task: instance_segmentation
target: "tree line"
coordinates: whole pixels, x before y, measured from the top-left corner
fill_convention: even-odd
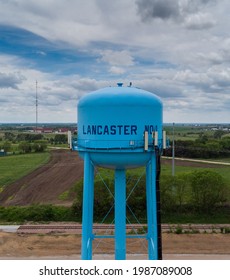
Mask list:
[[[14,144],[16,144],[17,149],[20,153],[41,152],[45,151],[48,145],[49,144],[54,145],[63,144],[67,144],[67,135],[63,134],[57,134],[53,136],[55,137],[46,137],[42,134],[25,133],[21,133],[5,132],[3,137],[0,141],[0,149],[5,151],[6,152],[14,152],[15,146]]]
[[[206,159],[217,158],[225,158],[230,157],[230,137],[225,137],[221,139],[208,138],[207,136],[203,135],[201,135],[198,139],[194,140],[176,140],[175,143],[175,153],[176,157],[193,158],[202,158]],[[166,150],[165,155],[168,156],[172,156],[172,142],[170,148]]]
[[[214,171],[205,170],[203,171],[195,171],[187,173],[181,173],[175,176],[167,175],[162,175],[160,179],[160,185],[161,207],[162,214],[168,214],[172,212],[183,213],[197,213],[212,214],[218,207],[222,207],[227,202],[229,202],[230,196],[229,190],[222,176]],[[127,213],[130,217],[133,215],[139,217],[140,222],[146,220],[146,179],[144,174],[142,177],[127,172],[126,180],[127,190]],[[114,214],[114,178],[106,178],[102,180],[96,176],[95,183],[94,211],[95,219],[100,220],[110,210],[109,216]],[[81,217],[83,194],[83,179],[75,185],[74,191],[76,198],[73,204],[74,212]]]

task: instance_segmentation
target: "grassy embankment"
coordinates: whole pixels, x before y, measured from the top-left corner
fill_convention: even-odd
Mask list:
[[[2,191],[4,187],[24,176],[37,168],[42,165],[48,162],[50,158],[50,153],[46,152],[42,153],[33,153],[27,154],[13,155],[2,157],[0,157],[0,192]]]
[[[45,152],[43,153],[35,153],[15,155],[0,157],[0,192],[11,183],[12,183],[48,162],[50,158],[50,152]],[[26,221],[41,221],[62,220],[66,219],[69,220],[68,216],[72,213],[70,210],[63,207],[57,207],[50,205],[32,205],[28,207],[11,206],[11,207],[0,207],[0,223],[10,223],[14,222],[19,223]]]

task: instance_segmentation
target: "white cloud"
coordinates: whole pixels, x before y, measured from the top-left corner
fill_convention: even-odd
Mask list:
[[[18,85],[22,83],[25,78],[24,76],[19,73],[1,73],[0,71],[0,89],[3,88],[7,88],[18,89]]]
[[[109,71],[109,72],[113,74],[120,75],[124,74],[126,72],[125,69],[117,66],[112,66]]]
[[[184,24],[185,27],[189,29],[196,29],[194,30],[202,29],[206,29],[210,28],[214,26],[216,22],[213,20],[212,15],[208,13],[202,11],[209,8],[210,4],[213,4],[217,1],[209,0],[197,0],[193,1],[183,0],[176,0],[172,1],[168,0],[163,1],[159,0],[136,0],[138,13],[141,17],[144,22],[148,22],[152,20],[170,21],[176,24]]]
[[[229,94],[230,90],[230,67],[226,68],[223,69],[223,68],[216,66],[214,67],[213,67],[208,70],[208,74],[213,80],[213,84],[218,86],[219,90],[221,90],[221,92],[226,92],[226,89],[228,94]]]
[[[191,70],[188,69],[184,71],[180,71],[175,74],[174,79],[174,80],[183,82],[185,86],[187,84],[192,85],[195,87],[203,85],[206,85],[212,83],[212,79],[205,73],[196,73],[191,71]]]
[[[134,59],[130,53],[129,51],[124,50],[120,51],[108,50],[104,50],[102,51],[101,52],[101,57],[99,60],[99,61],[107,63],[109,65],[110,65],[109,71],[111,74],[120,75],[124,74],[130,67],[135,65],[134,60]]]
[[[208,53],[203,53],[197,54],[197,58],[202,61],[208,63],[210,65],[221,64],[226,61],[225,60],[223,53],[219,52],[212,52]]]
[[[38,80],[39,90],[39,106],[41,120],[60,121],[76,119],[76,105],[79,98],[87,92],[109,85],[116,85],[117,80],[125,77],[124,85],[132,81],[134,85],[158,94],[163,100],[165,107],[165,121],[170,121],[175,116],[178,121],[206,121],[215,121],[217,116],[207,117],[207,110],[214,111],[218,107],[223,117],[223,121],[230,121],[228,111],[230,84],[230,40],[228,29],[230,2],[226,0],[221,1],[207,0],[177,0],[173,1],[147,0],[119,0],[115,1],[97,0],[88,1],[82,0],[43,0],[39,1],[31,0],[0,0],[0,24],[8,25],[26,29],[51,41],[53,45],[74,52],[79,51],[90,57],[87,61],[88,72],[81,69],[81,64],[78,57],[64,59],[56,69],[48,70],[42,64],[42,60],[49,59],[49,52],[44,48],[36,48],[41,68],[38,62],[23,56],[0,54],[0,95],[1,103],[7,103],[14,110],[15,120],[34,120],[34,104],[35,81]],[[13,117],[6,108],[1,107],[0,119],[12,120]],[[73,70],[68,72],[68,63],[75,65],[78,72]],[[63,69],[67,69],[65,74]]]
[[[191,15],[186,18],[185,19],[185,24],[186,28],[191,29],[197,30],[202,29],[208,29],[213,27],[214,25],[215,27],[216,22],[213,18],[212,15],[205,13],[199,13]]]
[[[39,55],[44,56],[48,55],[43,51],[37,51],[36,53]]]
[[[120,51],[106,50],[101,52],[101,61],[102,61],[114,66],[130,66],[134,65],[134,60],[130,53],[128,51],[124,50]]]
[[[77,105],[79,98],[88,92],[93,91],[106,86],[113,85],[109,80],[98,80],[90,78],[86,78],[75,74],[71,75],[58,77],[54,74],[45,73],[35,69],[26,68],[26,61],[9,56],[0,56],[0,61],[8,62],[5,69],[2,65],[1,71],[11,73],[7,77],[4,73],[4,83],[0,89],[0,98],[1,102],[0,107],[0,122],[35,122],[35,104],[36,82],[37,80],[38,106],[38,112],[39,122],[65,122],[76,121],[76,115]],[[0,72],[0,83],[2,77]],[[16,83],[17,87],[13,85]]]

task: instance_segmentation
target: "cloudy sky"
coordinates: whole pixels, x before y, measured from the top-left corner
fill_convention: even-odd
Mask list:
[[[135,86],[155,93],[162,99],[164,106],[164,122],[219,122],[230,123],[230,37],[229,24],[230,0],[224,0],[87,0],[0,0],[0,122],[35,122],[35,105],[36,79],[38,83],[39,111],[39,122],[76,122],[76,108],[79,98],[88,92],[107,86],[115,86],[118,81],[128,85],[130,81]]]

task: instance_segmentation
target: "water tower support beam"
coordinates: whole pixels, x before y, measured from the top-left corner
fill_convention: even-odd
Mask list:
[[[84,176],[83,197],[83,204],[82,225],[82,256],[81,256],[83,260],[91,260],[92,258],[92,251],[93,229],[93,212],[94,190],[94,167],[92,163],[91,162],[90,157],[88,152],[86,152],[84,156]]]
[[[151,178],[151,163],[150,161],[146,167],[146,196],[147,202],[146,200],[147,206],[147,224],[148,232],[147,236],[148,244],[148,255],[150,260],[152,260],[154,257],[153,247],[151,241],[153,238],[152,234],[154,229],[153,228],[153,218],[152,214],[153,212],[152,205],[153,207],[151,197],[152,197]]]
[[[152,260],[157,260],[158,258],[158,242],[157,221],[157,214],[156,193],[156,163],[155,154],[152,154],[151,160],[147,166],[146,167],[146,186],[147,208],[147,216],[148,232],[147,236],[148,242],[148,251],[149,259]]]
[[[126,258],[126,179],[125,170],[123,169],[118,169],[116,170],[115,171],[115,259],[118,260],[125,260]]]

